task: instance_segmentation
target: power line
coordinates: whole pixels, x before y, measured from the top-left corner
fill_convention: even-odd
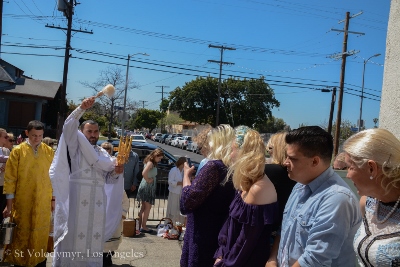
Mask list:
[[[319,89],[315,87],[326,87],[332,85],[322,84],[305,83],[299,82],[294,82],[278,80],[265,80],[269,85],[276,86],[282,86],[290,88],[308,89],[315,90]],[[129,66],[135,68],[159,72],[190,76],[199,77],[209,77],[206,75],[200,75],[197,70],[196,73],[191,73],[183,72],[168,70],[164,70],[152,68],[149,68],[137,65],[138,66]],[[70,57],[72,58],[87,61],[95,62],[104,64],[108,64],[125,67],[125,64],[99,60],[85,58],[73,56]],[[64,56],[58,55],[48,55],[27,53],[7,52],[2,52],[5,54],[25,55],[30,56],[41,56],[60,57]],[[254,79],[254,77],[244,76],[236,76],[236,78],[247,79]],[[208,74],[212,74],[216,75],[216,72],[212,73],[213,72],[200,71]],[[349,90],[355,90],[348,87],[345,87]],[[190,71],[196,71],[194,70],[187,70]]]

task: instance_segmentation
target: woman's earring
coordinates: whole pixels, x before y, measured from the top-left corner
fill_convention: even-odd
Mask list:
[[[371,181],[372,179],[373,181],[374,177],[372,175],[369,177]]]

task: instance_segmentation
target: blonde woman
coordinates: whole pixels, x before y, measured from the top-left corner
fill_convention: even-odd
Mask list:
[[[353,181],[356,188],[361,196],[360,204],[363,217],[363,221],[354,239],[354,249],[358,258],[360,266],[400,266],[400,141],[391,133],[384,129],[370,129],[358,133],[350,137],[345,143],[343,147],[345,153],[345,161],[348,168],[348,172],[347,177]]]
[[[164,156],[164,152],[160,149],[157,148],[150,153],[144,160],[144,168],[142,172],[143,178],[139,186],[137,196],[137,200],[142,203],[139,213],[139,218],[140,232],[145,233],[152,233],[153,231],[146,226],[151,207],[155,202],[156,179],[157,173],[157,163],[159,163]]]
[[[222,125],[212,130],[208,140],[209,150],[208,156],[209,160],[200,171],[192,183],[189,178],[194,171],[194,167],[190,168],[185,162],[184,171],[183,188],[181,197],[180,206],[182,214],[187,215],[187,225],[185,235],[185,241],[182,250],[181,260],[180,263],[181,267],[212,266],[214,262],[213,256],[218,246],[218,234],[228,216],[229,206],[234,197],[235,191],[231,180],[224,185],[220,183],[225,179],[227,172],[227,165],[230,160],[230,145],[235,136],[234,131],[229,125]]]
[[[227,180],[232,175],[233,184],[237,192],[229,208],[229,216],[219,234],[219,247],[214,256],[215,260],[215,266],[242,266],[263,267],[268,260],[270,248],[270,239],[273,226],[277,218],[278,209],[277,196],[274,186],[267,176],[264,173],[264,156],[265,148],[264,143],[259,133],[244,126],[240,126],[235,129],[236,134],[236,138],[232,145],[232,151],[231,155],[232,163],[227,174]]]

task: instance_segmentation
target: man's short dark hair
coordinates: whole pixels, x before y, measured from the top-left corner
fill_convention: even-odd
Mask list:
[[[96,125],[98,126],[98,123],[92,120],[87,120],[83,122],[80,126],[80,130],[83,131],[85,125],[87,124]]]
[[[299,150],[307,157],[311,157],[318,156],[326,162],[331,162],[332,155],[333,151],[333,139],[330,133],[327,132],[318,126],[306,126],[291,131],[286,135],[285,140],[287,144],[293,144],[299,146]]]
[[[33,129],[38,130],[44,130],[44,124],[42,122],[35,120],[31,121],[30,121],[27,126],[27,130],[28,132]]]

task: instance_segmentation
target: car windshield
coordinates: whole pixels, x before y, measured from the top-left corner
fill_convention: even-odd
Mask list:
[[[164,155],[168,158],[169,158],[175,162],[177,160],[175,156],[174,156],[168,152],[166,150],[162,149],[164,153]]]
[[[133,140],[144,140],[146,139],[142,136],[138,135],[137,136],[133,136]]]

